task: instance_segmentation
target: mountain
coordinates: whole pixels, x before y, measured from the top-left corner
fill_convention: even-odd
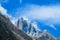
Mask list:
[[[30,23],[30,22],[27,18],[23,17],[22,17],[15,22],[15,27],[16,25],[18,29],[20,29],[27,34],[33,37],[37,37],[38,35],[38,33],[42,32],[38,29],[36,24],[32,23]]]
[[[59,40],[60,40],[60,38],[56,39]]]
[[[0,12],[0,40],[34,40],[25,33],[21,30],[14,26],[11,22],[8,16],[4,15]]]
[[[44,30],[40,37],[36,39],[39,40],[58,40],[52,36],[47,30]]]
[[[44,31],[39,30],[36,24],[32,23],[27,19],[22,17],[15,22],[15,24],[12,24],[8,16],[4,15],[3,16],[0,12],[0,40],[60,40],[60,38],[56,38],[50,34],[47,30],[42,30]]]
[[[42,32],[41,30],[40,31],[36,24],[30,22],[27,18],[24,17],[19,18],[15,23],[14,25],[16,26],[18,29],[21,29],[25,33],[36,40],[59,40],[49,33],[47,30],[43,30]],[[59,39],[60,40],[60,39]]]

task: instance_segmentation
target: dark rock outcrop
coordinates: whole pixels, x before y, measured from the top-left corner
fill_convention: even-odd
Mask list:
[[[22,31],[14,26],[10,21],[8,17],[9,16],[5,16],[0,13],[0,40],[32,40],[32,38],[30,37]]]

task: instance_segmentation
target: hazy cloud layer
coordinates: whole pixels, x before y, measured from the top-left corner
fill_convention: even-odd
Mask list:
[[[54,5],[54,6],[38,6],[38,5],[26,5],[24,8],[18,8],[18,10],[17,11],[16,14],[18,14],[18,15],[21,14],[21,16],[26,16],[32,19],[49,20],[49,22],[52,21],[53,23],[55,22],[56,23],[60,22],[60,19],[59,18],[60,18],[60,6],[59,5]],[[21,9],[22,9],[22,10]],[[21,10],[21,11],[20,11]],[[33,18],[32,18],[33,17]]]
[[[49,25],[56,30],[55,26],[52,24],[60,23],[60,18],[59,20],[60,16],[60,5],[47,6],[43,6],[35,5],[26,5],[25,7],[19,8],[17,10],[16,14],[19,15],[20,13],[20,16],[25,16],[31,19],[31,20],[38,19],[43,21],[47,23],[45,24],[48,24]],[[51,24],[52,25],[50,25],[50,24]]]
[[[59,18],[60,18],[60,6],[38,6],[38,5],[26,5],[24,8],[22,7],[22,8],[18,8],[16,14],[17,14],[16,16],[19,16],[20,15],[20,18],[21,16],[25,16],[31,19],[32,21],[33,19],[39,19],[47,22],[48,25],[49,25],[56,30],[55,26],[52,25],[52,24],[54,24],[54,23],[59,23],[60,22],[60,19]],[[14,20],[17,20],[18,18],[13,17],[10,15],[7,14],[7,10],[0,5],[0,11],[3,15],[6,15],[11,18],[11,20],[14,23],[15,21]],[[20,15],[20,13],[22,14]],[[50,24],[51,24],[51,25]]]

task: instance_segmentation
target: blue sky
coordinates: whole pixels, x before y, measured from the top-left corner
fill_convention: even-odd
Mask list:
[[[28,20],[33,20],[34,21],[38,24],[39,28],[43,29],[42,30],[46,29],[56,37],[60,37],[60,33],[59,35],[60,31],[59,28],[60,30],[60,18],[59,20],[60,16],[60,0],[0,0],[0,5],[1,3],[0,10],[1,11],[6,11],[3,13],[7,14],[6,13],[10,16],[11,21],[14,22],[14,20],[15,20],[22,16],[26,16],[26,17],[30,19]],[[33,17],[33,18],[32,19],[32,17]],[[37,19],[37,20],[36,21],[36,19]],[[40,24],[41,24],[41,25],[40,26]]]

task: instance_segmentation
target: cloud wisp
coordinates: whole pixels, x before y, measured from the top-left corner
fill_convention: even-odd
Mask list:
[[[31,19],[31,20],[38,19],[44,21],[48,24],[51,24],[50,26],[56,30],[55,26],[52,25],[53,24],[60,23],[60,18],[59,20],[60,16],[60,5],[47,6],[34,5],[25,5],[25,7],[19,8],[17,10],[16,14],[18,14],[21,16],[25,16]],[[20,12],[20,10],[21,10],[21,11]],[[17,16],[18,16],[19,15],[17,15]]]
[[[7,15],[7,10],[2,7],[0,3],[0,11],[3,15]]]
[[[12,18],[14,18],[12,16],[7,13],[7,9],[5,9],[5,8],[1,6],[1,3],[0,6],[0,10],[1,14],[7,17]]]
[[[21,16],[25,16],[31,19],[31,20],[34,20],[34,19],[39,19],[47,22],[48,24],[51,24],[50,26],[55,29],[56,29],[55,26],[52,26],[52,24],[55,24],[55,23],[60,23],[60,19],[59,19],[60,18],[60,6],[58,5],[58,6],[38,6],[38,5],[27,5],[25,7],[19,8],[17,10],[16,13],[17,15],[16,16],[19,16],[20,15],[20,18]],[[8,15],[8,17],[10,17],[10,19],[11,19],[12,23],[16,22],[14,20],[17,20],[18,18],[15,18],[10,15],[8,15],[7,10],[0,5],[0,10],[2,12],[3,15]],[[18,15],[18,14],[20,14]],[[20,11],[21,10],[21,11]]]
[[[17,14],[21,14],[21,16],[26,16],[32,19],[37,19],[44,20],[49,20],[50,22],[50,20],[54,22],[57,23],[55,22],[60,22],[59,19],[60,21],[59,17],[60,19],[60,5],[55,5],[57,6],[53,5],[55,6],[44,6],[32,5],[28,5],[23,8],[22,9],[24,10],[20,11],[18,10],[22,10],[18,8],[17,12],[15,13]],[[33,17],[34,18],[32,18],[32,17]],[[52,19],[53,20],[51,20],[51,19]]]

